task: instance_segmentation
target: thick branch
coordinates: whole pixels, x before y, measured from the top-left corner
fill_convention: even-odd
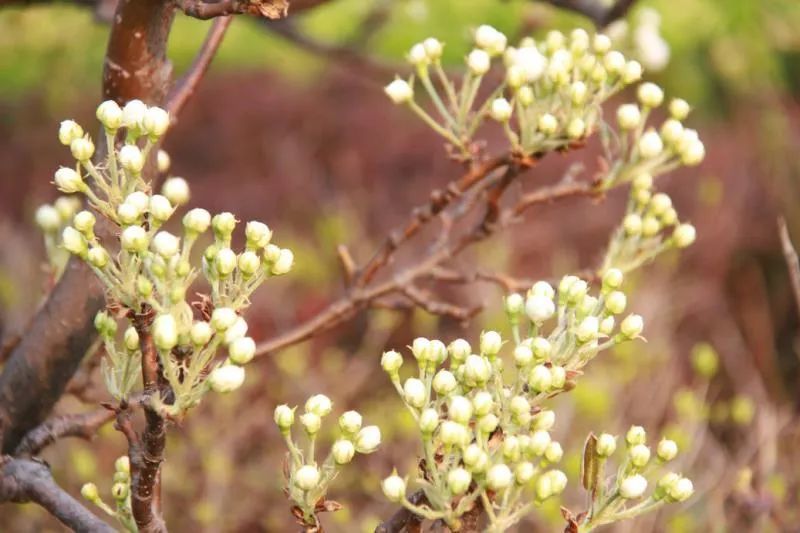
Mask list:
[[[187,15],[202,20],[238,14],[249,14],[274,19],[285,17],[289,6],[289,0],[221,0],[215,1],[193,0],[175,0],[176,5]]]
[[[7,457],[0,459],[0,502],[28,503],[32,502],[42,506],[66,526],[76,532],[99,533],[114,533],[114,529],[102,521],[55,483],[49,470],[43,462],[27,459],[16,459]]]
[[[797,253],[792,243],[785,220],[782,217],[778,219],[778,229],[784,256],[791,282],[795,303],[798,313],[800,313],[800,261]]]
[[[15,456],[28,456],[37,455],[43,449],[62,437],[79,437],[87,440],[93,438],[99,428],[114,418],[114,412],[107,409],[101,409],[90,413],[74,414],[55,417],[44,422],[29,432],[22,440],[15,450]]]
[[[421,531],[422,519],[411,511],[402,506],[388,519],[375,528],[375,533],[400,533],[404,531],[410,533],[415,533]],[[423,490],[418,490],[409,497],[409,501],[415,505],[420,505],[428,503]]]
[[[539,0],[560,8],[578,13],[590,19],[598,28],[602,28],[621,18],[623,18],[632,7],[637,0],[618,0],[609,6],[607,2],[599,0]]]

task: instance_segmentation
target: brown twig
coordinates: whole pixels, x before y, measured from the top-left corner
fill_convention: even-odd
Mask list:
[[[239,14],[247,14],[274,19],[285,17],[289,7],[289,0],[222,0],[214,1],[192,0],[175,0],[175,5],[188,16],[202,20]]]
[[[798,313],[800,313],[800,260],[796,251],[791,241],[791,239],[785,219],[783,217],[779,217],[777,222],[780,239],[785,260],[791,281],[795,303]]]
[[[25,503],[34,502],[46,509],[62,523],[74,531],[82,533],[112,533],[116,531],[97,517],[55,483],[49,469],[45,463],[30,459],[5,457],[0,458],[0,503],[5,502]]]
[[[637,0],[618,0],[609,6],[607,2],[596,0],[539,0],[562,9],[572,11],[587,17],[599,28],[603,28],[608,25],[617,20],[624,17]]]
[[[421,531],[421,526],[423,519],[404,507],[398,510],[388,519],[375,528],[375,533],[400,533],[404,531],[408,533],[416,533]],[[409,501],[415,505],[422,505],[428,503],[423,490],[418,490],[409,497]]]
[[[228,28],[233,20],[232,16],[225,16],[214,19],[205,40],[193,63],[185,75],[177,82],[168,95],[165,107],[170,114],[171,119],[174,123],[185,105],[194,93],[199,83],[207,71],[223,39]]]
[[[24,437],[14,452],[14,456],[31,456],[39,454],[43,449],[63,437],[78,437],[88,440],[93,438],[100,427],[114,419],[114,412],[107,409],[100,409],[92,412],[59,416],[49,419],[32,430]]]

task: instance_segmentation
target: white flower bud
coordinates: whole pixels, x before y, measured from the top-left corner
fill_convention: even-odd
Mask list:
[[[450,419],[463,425],[467,425],[472,417],[473,409],[472,402],[463,396],[455,396],[451,398],[448,407],[448,415]]]
[[[512,415],[518,418],[523,417],[530,414],[531,407],[529,401],[523,396],[518,395],[512,398],[509,405]]]
[[[554,427],[555,421],[555,413],[551,410],[543,410],[533,416],[531,428],[534,430],[539,430],[550,431]]]
[[[54,173],[54,182],[59,190],[67,194],[78,192],[85,190],[86,185],[78,172],[71,168],[61,167]]]
[[[543,476],[548,478],[550,482],[551,490],[553,495],[561,494],[565,490],[568,480],[565,473],[560,470],[551,470]]]
[[[566,369],[562,366],[556,366],[558,365],[550,367],[552,378],[552,383],[551,387],[554,389],[561,389],[565,386],[566,382]]]
[[[640,63],[632,60],[626,63],[622,73],[622,79],[624,83],[629,85],[638,81],[642,78],[643,69]]]
[[[426,51],[425,46],[421,43],[413,45],[408,54],[407,58],[410,64],[417,67],[426,66],[429,62],[429,58]]]
[[[169,169],[171,165],[171,159],[168,153],[164,149],[159,149],[157,153],[157,168],[158,172],[162,174],[166,173]]]
[[[418,337],[413,340],[411,349],[414,356],[419,362],[424,362],[428,361],[432,359],[430,356],[431,348],[430,349],[431,342],[429,339],[422,337]]]
[[[37,208],[35,215],[35,220],[40,229],[46,232],[54,232],[60,228],[61,222],[60,214],[56,208],[48,204],[44,204]]]
[[[320,479],[320,473],[317,467],[313,465],[303,465],[295,472],[294,479],[294,484],[302,490],[307,491],[314,489],[318,486]]]
[[[692,496],[694,492],[693,482],[687,478],[683,477],[667,486],[667,495],[673,500],[677,502],[683,502]]]
[[[467,382],[472,385],[480,385],[486,383],[491,376],[492,371],[490,362],[484,357],[473,354],[468,356],[464,364],[465,368],[464,372]]]
[[[519,344],[514,350],[513,355],[515,363],[518,367],[522,368],[526,367],[532,363],[533,359],[533,353],[532,349],[528,346],[523,344]]]
[[[620,126],[623,130],[633,130],[637,128],[641,121],[641,113],[638,107],[634,104],[624,104],[619,107],[617,111],[617,119]]]
[[[613,50],[605,53],[603,60],[603,65],[608,72],[612,74],[621,74],[625,68],[626,62],[624,55],[617,51]]]
[[[604,287],[607,287],[611,289],[617,289],[622,285],[624,278],[622,271],[616,268],[609,268],[603,275],[602,282]]]
[[[357,452],[363,454],[368,454],[373,452],[377,449],[381,442],[381,434],[379,428],[372,424],[361,429],[356,436],[354,443]]]
[[[98,246],[90,248],[87,254],[87,260],[90,264],[96,268],[101,269],[105,268],[109,261],[110,257],[107,251],[103,247]]]
[[[594,37],[592,45],[594,51],[598,54],[605,54],[611,49],[612,43],[611,39],[605,34],[598,33]]]
[[[221,277],[227,277],[233,272],[237,265],[237,255],[229,248],[222,248],[217,251],[214,262],[216,270]]]
[[[209,323],[202,321],[198,321],[193,324],[190,330],[190,339],[193,345],[198,346],[203,346],[208,343],[213,333],[213,331]]]
[[[490,116],[495,120],[499,122],[507,122],[511,118],[512,112],[512,105],[504,98],[500,97],[492,101],[490,109]]]
[[[486,476],[487,485],[494,491],[500,491],[510,487],[513,481],[513,476],[511,471],[507,465],[501,463],[492,466],[487,473]]]
[[[393,350],[382,353],[381,364],[384,371],[390,374],[394,374],[397,373],[403,362],[402,356],[397,352]]]
[[[133,326],[129,326],[126,330],[123,337],[123,341],[125,346],[127,350],[132,351],[139,349],[139,336],[136,330]]]
[[[447,485],[450,492],[455,495],[461,495],[467,491],[472,481],[472,474],[464,468],[458,467],[450,471],[447,476]]]
[[[626,296],[623,292],[619,291],[613,291],[606,297],[605,304],[606,309],[613,314],[621,314],[625,310],[627,302]]]
[[[623,320],[620,326],[620,331],[625,338],[632,339],[637,338],[643,330],[644,325],[642,317],[636,314],[631,314]]]
[[[295,414],[294,416],[295,409],[285,404],[281,404],[276,407],[274,411],[274,416],[273,418],[276,424],[282,432],[286,432],[290,429],[294,422]]]
[[[513,463],[519,461],[521,457],[521,452],[519,440],[516,436],[506,435],[502,443],[501,449],[504,459]]]
[[[457,382],[455,376],[450,371],[442,369],[434,376],[432,384],[434,390],[441,395],[446,396],[452,393],[457,388]]]
[[[73,156],[77,161],[84,162],[89,161],[93,155],[95,148],[93,142],[87,137],[86,137],[73,140],[70,146],[71,152]]]
[[[469,468],[471,472],[478,473],[483,472],[488,465],[489,458],[487,453],[480,448],[477,444],[471,444],[465,448],[463,454],[463,463]]]
[[[144,156],[138,146],[129,144],[124,146],[119,150],[118,159],[121,166],[126,170],[135,174],[138,174],[143,169],[145,162]]]
[[[542,337],[538,337],[533,340],[532,345],[532,349],[536,360],[542,360],[546,359],[550,356],[552,349],[550,342],[546,339]]]
[[[233,309],[225,307],[220,307],[213,310],[210,323],[214,330],[219,332],[224,331],[233,326],[236,321],[238,316]]]
[[[475,41],[477,46],[482,49],[493,55],[496,55],[501,53],[506,49],[507,39],[505,35],[493,27],[485,24],[478,27],[475,32]]]
[[[189,187],[187,181],[180,177],[169,177],[164,183],[161,190],[161,194],[167,198],[173,206],[183,205],[188,202],[190,196]]]
[[[304,429],[307,434],[311,436],[316,435],[319,431],[321,427],[321,418],[317,413],[307,412],[300,416],[300,422]]]
[[[603,432],[597,439],[597,443],[595,449],[596,454],[600,457],[607,458],[614,454],[616,447],[616,438],[612,435]]]
[[[85,483],[81,488],[81,496],[88,501],[92,502],[96,502],[100,500],[99,493],[97,486],[93,483]]]
[[[705,157],[705,148],[703,143],[699,139],[695,139],[682,146],[680,154],[682,163],[687,166],[695,166],[702,162]]]
[[[305,404],[305,411],[308,412],[313,413],[321,417],[328,415],[332,409],[332,403],[329,397],[323,394],[318,394],[310,397]]]
[[[666,439],[662,439],[659,443],[657,447],[657,456],[661,461],[666,462],[673,460],[677,456],[678,452],[678,447],[676,442],[672,440]]]
[[[643,173],[636,176],[632,181],[632,185],[634,189],[640,189],[648,190],[652,188],[654,180],[651,174]]]
[[[456,339],[450,343],[447,349],[450,356],[455,362],[463,362],[471,353],[471,346],[465,339]]]
[[[261,260],[255,252],[250,251],[246,251],[238,256],[238,265],[239,269],[245,277],[249,277],[257,273],[261,265]]]
[[[351,441],[344,439],[340,439],[335,442],[331,452],[335,462],[339,465],[347,464],[351,462],[355,454],[355,447]]]
[[[248,328],[247,322],[241,317],[237,317],[233,324],[225,331],[223,340],[224,344],[228,345],[246,335]]]
[[[628,452],[630,459],[632,465],[638,468],[643,468],[650,461],[651,453],[650,448],[643,444],[638,444],[631,447]]]
[[[232,342],[228,348],[229,357],[232,362],[238,365],[244,365],[251,361],[255,355],[256,347],[254,340],[249,337],[242,337]]]
[[[179,239],[175,236],[165,231],[159,231],[154,237],[152,241],[152,246],[154,251],[161,256],[166,259],[173,257],[179,252],[180,244]]]
[[[586,130],[586,125],[582,118],[573,118],[569,123],[567,127],[567,134],[570,139],[576,140],[581,138],[585,136]]]
[[[437,410],[432,408],[426,408],[421,414],[419,420],[419,427],[423,434],[431,434],[435,431],[439,424],[439,416]]]
[[[148,108],[141,100],[135,99],[130,101],[124,106],[122,111],[123,115],[123,122],[124,126],[130,129],[141,129],[143,126],[143,121]]]
[[[517,65],[512,65],[507,68],[506,73],[506,83],[510,88],[515,89],[520,89],[525,81],[524,74],[523,70]]]
[[[519,293],[513,293],[504,298],[504,306],[506,313],[513,317],[519,314],[524,308],[525,302],[523,298]]]
[[[528,318],[536,324],[540,324],[552,317],[555,313],[556,308],[551,295],[550,297],[543,295],[535,294],[528,297],[526,301],[525,308]]]
[[[599,332],[599,321],[597,317],[593,316],[588,316],[582,320],[575,332],[575,334],[579,342],[586,343],[596,339]]]
[[[547,33],[545,39],[546,49],[551,53],[565,46],[565,37],[563,33],[557,30],[552,30]]]
[[[517,484],[521,485],[525,485],[531,481],[536,473],[536,469],[531,462],[526,461],[520,463],[515,467],[514,474],[515,480]]]
[[[135,225],[131,225],[123,230],[120,237],[121,246],[125,250],[132,253],[139,253],[143,252],[147,249],[149,242],[147,233],[141,226]]]
[[[544,454],[544,458],[550,463],[556,463],[560,462],[563,457],[563,449],[560,443],[554,441],[549,444],[545,450]]]
[[[177,325],[173,315],[165,314],[156,317],[153,323],[153,339],[156,346],[163,351],[169,351],[177,345],[178,337]]]
[[[544,73],[547,66],[547,59],[534,47],[521,47],[515,55],[515,66],[520,69],[525,81],[529,83],[533,83],[539,80]]]
[[[438,60],[442,56],[443,50],[443,45],[440,41],[433,37],[429,37],[424,40],[422,44],[428,57],[433,61]]]
[[[446,420],[440,425],[439,437],[445,446],[465,446],[468,444],[470,436],[466,427],[461,424],[451,420]]]
[[[552,385],[552,375],[550,369],[544,365],[536,365],[530,372],[528,380],[529,384],[533,391],[538,393],[548,391]]]
[[[107,130],[112,132],[120,128],[123,124],[123,114],[122,110],[116,102],[112,100],[106,100],[99,105],[96,111],[96,117]]]
[[[152,138],[161,137],[167,130],[170,124],[170,118],[168,112],[159,107],[154,106],[147,109],[147,110],[142,121],[142,125],[145,132]]]
[[[643,427],[639,426],[632,426],[629,430],[626,435],[626,441],[629,446],[633,446],[646,443],[646,432]]]
[[[527,447],[528,451],[534,456],[542,456],[552,440],[550,434],[545,430],[535,430],[531,435],[530,440]]]
[[[395,503],[400,502],[404,499],[406,490],[406,483],[395,471],[392,475],[384,479],[381,485],[382,491],[388,500]]]
[[[494,405],[494,401],[492,395],[487,391],[481,391],[476,393],[472,400],[472,403],[476,416],[483,416],[489,413],[492,409]]]
[[[467,58],[467,65],[473,75],[478,76],[482,76],[489,70],[491,62],[490,55],[485,51],[480,49],[476,49],[471,51]]]
[[[404,80],[398,78],[387,85],[384,89],[385,93],[387,94],[394,104],[401,104],[409,102],[413,99],[413,89],[409,83]]]
[[[174,210],[173,206],[165,196],[156,194],[150,198],[149,207],[149,212],[154,219],[161,222],[165,221],[170,218]]]
[[[637,474],[624,479],[620,484],[619,489],[619,493],[622,498],[629,499],[637,499],[643,496],[643,495],[647,489],[647,480],[642,476]]]
[[[264,248],[270,243],[272,236],[272,232],[266,224],[258,221],[250,221],[246,224],[245,233],[248,244],[256,248]]]
[[[651,159],[656,157],[662,153],[664,147],[663,142],[659,134],[653,130],[649,130],[643,134],[639,140],[638,147],[639,154],[646,159]]]
[[[405,399],[408,404],[415,407],[420,408],[424,406],[427,400],[427,392],[424,383],[416,378],[408,378],[404,384],[403,390]]]
[[[637,236],[641,234],[643,224],[642,219],[639,215],[635,213],[631,213],[626,216],[623,220],[623,227],[625,231],[628,236]]]
[[[640,102],[644,107],[653,108],[660,106],[664,98],[663,90],[657,85],[651,82],[647,82],[640,85],[637,92],[637,95]]]
[[[679,98],[675,98],[670,102],[669,107],[669,111],[672,118],[676,120],[681,121],[685,120],[688,116],[691,110],[689,104],[684,100]]]
[[[72,142],[77,139],[82,138],[84,133],[82,127],[72,120],[65,120],[60,123],[58,135],[59,141],[66,146],[71,146]]]
[[[538,127],[539,131],[548,136],[553,135],[557,131],[558,127],[558,121],[552,114],[546,113],[539,117],[538,123]]]
[[[187,232],[197,233],[197,234],[205,232],[209,227],[211,220],[211,215],[207,210],[200,208],[194,208],[186,213],[183,218],[183,225]]]
[[[287,248],[280,249],[280,251],[277,260],[273,263],[270,271],[274,275],[283,275],[291,271],[293,266],[294,258],[293,252]]]
[[[673,145],[681,141],[683,130],[683,125],[678,121],[674,119],[667,119],[662,125],[660,132],[662,139],[669,145]]]
[[[599,332],[603,335],[610,336],[614,329],[616,322],[615,318],[613,316],[609,316],[605,318],[600,322]]]
[[[93,233],[93,229],[96,222],[96,217],[90,212],[85,210],[76,214],[73,221],[75,228],[83,234],[87,236],[91,235]]]
[[[499,353],[503,343],[502,339],[499,333],[490,330],[482,332],[480,339],[480,350],[481,354],[491,357]]]

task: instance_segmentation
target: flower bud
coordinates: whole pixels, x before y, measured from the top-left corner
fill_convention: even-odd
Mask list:
[[[512,415],[517,418],[523,417],[530,414],[531,406],[528,400],[523,396],[519,395],[512,398],[509,405]]]
[[[662,139],[656,131],[652,130],[649,130],[643,134],[639,140],[638,147],[639,154],[646,159],[651,159],[656,157],[662,153],[664,147]]]
[[[605,54],[611,49],[612,43],[611,39],[605,34],[598,33],[593,37],[592,47],[595,53],[600,54]]]
[[[124,455],[117,458],[115,462],[115,471],[125,473],[130,475],[130,461],[128,455]]]
[[[523,107],[530,107],[533,103],[535,99],[533,91],[530,86],[521,86],[517,93],[517,99]]]
[[[666,489],[668,497],[677,502],[683,502],[692,496],[694,492],[693,482],[687,478],[683,477],[668,485]]]
[[[86,189],[86,185],[78,172],[71,168],[61,167],[54,173],[54,182],[56,186],[60,191],[68,194],[82,191]]]
[[[675,441],[667,439],[662,439],[659,443],[657,447],[657,455],[659,459],[663,462],[667,462],[673,460],[677,455],[678,451],[678,447]]]
[[[344,439],[339,439],[334,444],[331,452],[335,462],[339,465],[347,464],[351,462],[355,454],[355,447],[351,441]]]
[[[624,68],[622,73],[622,77],[623,83],[627,84],[631,84],[636,82],[640,80],[642,76],[643,69],[640,63],[632,60],[627,62]]]
[[[511,471],[507,465],[501,463],[492,466],[486,474],[486,480],[489,488],[494,491],[500,491],[510,487],[513,481],[513,476]]]
[[[622,73],[626,66],[626,61],[624,55],[617,51],[613,50],[606,53],[603,58],[603,65],[608,72],[612,74],[618,74]]]
[[[124,229],[121,234],[120,240],[122,248],[127,251],[133,253],[140,253],[146,251],[149,243],[147,233],[141,226],[133,225]]]
[[[384,91],[394,104],[401,104],[409,102],[413,99],[413,89],[409,83],[399,78],[394,80],[385,87]]]
[[[246,364],[252,360],[255,354],[256,348],[254,340],[249,337],[242,337],[232,342],[228,348],[229,357],[232,362],[238,365]]]
[[[405,401],[410,405],[414,407],[420,408],[424,406],[427,400],[427,392],[424,383],[416,378],[410,378],[406,380],[403,388]]]
[[[599,457],[606,458],[610,457],[616,451],[616,439],[614,436],[607,433],[602,433],[597,439],[595,450],[596,453]]]
[[[702,162],[705,157],[705,148],[703,143],[698,139],[691,141],[683,146],[680,153],[681,161],[685,166],[695,166]]]
[[[623,218],[623,227],[625,231],[628,236],[637,236],[641,234],[643,222],[641,217],[638,214],[632,213]]]
[[[685,120],[688,116],[691,110],[690,106],[686,101],[682,99],[676,98],[671,101],[669,105],[669,111],[672,118],[676,120],[681,121]]]
[[[632,446],[629,450],[629,456],[632,465],[638,468],[643,468],[650,461],[651,453],[650,448],[643,444],[639,444]]]
[[[448,415],[450,419],[461,424],[466,425],[469,423],[473,413],[473,407],[471,401],[463,396],[453,396],[450,400],[448,407]]]
[[[421,414],[419,420],[419,427],[423,434],[431,435],[435,431],[439,424],[439,416],[437,411],[432,408],[426,408]]]
[[[480,448],[477,444],[471,444],[465,448],[463,454],[463,463],[474,473],[479,473],[484,471],[488,465],[489,458],[487,453]]]
[[[512,105],[504,98],[500,97],[492,101],[490,109],[490,116],[495,120],[499,122],[507,122],[511,118],[512,112]]]
[[[248,245],[250,245],[255,248],[263,248],[268,245],[272,237],[272,232],[266,224],[256,221],[250,221],[246,224],[245,233]]]
[[[153,338],[156,345],[160,350],[169,351],[177,345],[178,339],[177,325],[173,316],[169,314],[164,314],[156,317],[153,323]]]
[[[631,314],[624,319],[620,325],[620,331],[625,338],[632,339],[637,338],[643,330],[644,323],[642,317],[636,314]]]
[[[465,446],[468,444],[470,436],[466,427],[460,423],[450,420],[446,420],[441,423],[439,433],[439,437],[445,446]]]
[[[440,41],[433,37],[429,37],[424,40],[422,44],[427,55],[432,61],[438,60],[441,56],[443,52],[443,45]]]
[[[646,432],[643,427],[639,426],[632,426],[629,430],[626,435],[626,441],[629,446],[633,446],[646,443]]]
[[[432,384],[434,390],[439,394],[445,396],[450,394],[457,388],[457,382],[455,376],[450,371],[442,369],[434,377]]]
[[[410,50],[407,56],[408,62],[414,66],[421,67],[426,66],[429,62],[428,56],[424,46],[422,43],[416,43]]]
[[[586,125],[582,118],[574,118],[568,123],[567,130],[567,135],[570,139],[575,140],[582,138],[586,132]]]
[[[483,416],[489,413],[492,409],[494,405],[494,401],[491,393],[484,391],[478,391],[472,399],[472,403],[476,416]]]
[[[280,251],[277,260],[272,264],[271,271],[272,275],[282,275],[291,271],[294,260],[293,252],[287,248],[280,249]]]
[[[596,339],[599,333],[599,321],[597,317],[593,316],[588,316],[582,320],[575,332],[575,334],[579,342],[586,343]]]
[[[382,490],[387,499],[391,502],[395,503],[400,502],[405,498],[406,486],[406,482],[394,471],[392,475],[384,479],[381,485]]]
[[[547,136],[553,135],[557,131],[558,127],[558,120],[552,115],[548,113],[544,113],[539,119],[537,124],[539,131]]]
[[[464,468],[458,467],[447,473],[447,485],[450,492],[455,495],[460,495],[464,493],[468,490],[472,480],[472,474]]]
[[[308,412],[313,413],[321,417],[328,415],[332,409],[332,403],[329,397],[323,394],[318,394],[310,397],[305,404],[305,411]]]
[[[319,431],[321,427],[321,418],[318,414],[311,412],[307,412],[300,416],[300,422],[304,429],[307,434],[311,436],[316,435]]]
[[[125,346],[127,350],[132,351],[139,349],[139,341],[140,341],[138,333],[135,328],[132,326],[127,328],[124,334],[123,340]]]
[[[129,484],[125,482],[117,482],[112,485],[111,493],[113,498],[118,501],[123,501],[127,498],[129,491]]]
[[[624,278],[622,271],[616,268],[609,268],[604,274],[602,280],[603,286],[612,289],[617,289],[622,285]]]
[[[483,384],[487,382],[491,376],[492,371],[490,362],[485,357],[473,354],[468,356],[465,362],[465,377],[468,383],[473,386]]]
[[[189,187],[187,181],[180,177],[169,177],[164,183],[161,190],[161,194],[167,198],[173,206],[177,206],[182,205],[188,202],[190,196]]]
[[[61,218],[56,208],[47,204],[45,204],[36,209],[35,218],[36,224],[45,232],[54,232],[60,228],[61,222]]]
[[[357,434],[354,443],[357,452],[363,454],[373,453],[377,449],[381,442],[381,434],[379,428],[374,425],[363,427]]]
[[[658,85],[648,82],[640,85],[637,92],[637,95],[640,102],[644,107],[653,108],[660,106],[663,101],[664,95],[663,90]]]
[[[213,331],[209,323],[202,321],[198,321],[193,324],[190,330],[190,340],[194,346],[204,346],[210,341]]]
[[[449,354],[452,359],[457,362],[464,362],[471,353],[471,346],[465,339],[457,339],[452,341],[447,348]]]
[[[490,357],[497,355],[502,347],[503,342],[499,333],[490,330],[482,332],[480,339],[480,348],[481,354]]]
[[[86,239],[81,233],[71,226],[67,226],[62,232],[62,244],[64,248],[72,254],[83,257],[87,254],[88,246]]]
[[[129,144],[124,146],[119,150],[118,159],[121,166],[126,170],[132,173],[137,174],[141,172],[144,166],[145,162],[144,156],[138,146]]]
[[[84,133],[82,127],[72,120],[65,120],[60,123],[58,135],[59,141],[66,146],[71,146],[72,142],[77,139],[82,138]]]
[[[215,268],[220,277],[224,278],[230,275],[237,266],[237,255],[229,248],[221,248],[217,253],[215,260]]]
[[[619,489],[619,493],[622,498],[629,499],[637,499],[643,496],[643,495],[647,489],[647,480],[642,476],[637,474],[624,479],[620,484]]]
[[[142,121],[143,130],[152,138],[150,139],[161,137],[167,130],[170,124],[170,118],[168,112],[159,107],[154,106],[147,109]]]
[[[219,393],[228,393],[240,388],[244,381],[245,377],[245,371],[243,367],[235,365],[225,365],[216,368],[209,374],[208,381],[212,390]]]
[[[625,310],[627,302],[627,297],[623,292],[619,291],[612,291],[606,298],[605,303],[605,307],[610,313],[615,314],[621,314]]]
[[[122,110],[123,117],[122,119],[124,126],[130,129],[138,130],[142,128],[142,124],[147,110],[147,107],[141,100],[135,99],[126,103]]]
[[[619,107],[617,111],[617,119],[620,126],[623,130],[633,130],[637,128],[641,121],[641,114],[639,108],[634,104],[624,104]]]
[[[696,229],[690,224],[681,224],[676,227],[673,233],[672,238],[673,243],[679,248],[685,248],[691,245],[696,240]]]
[[[533,359],[533,353],[532,349],[528,346],[524,344],[519,344],[514,350],[513,355],[516,366],[522,368],[526,367],[532,363]]]
[[[396,374],[401,366],[403,362],[402,357],[399,353],[393,350],[382,353],[381,361],[381,365],[384,371],[390,374]]]
[[[209,226],[211,221],[210,213],[207,210],[199,208],[194,208],[186,213],[183,218],[183,225],[187,232],[198,234],[205,232]]]
[[[97,486],[93,483],[89,482],[84,484],[81,488],[81,496],[88,501],[93,502],[93,503],[100,500],[99,493]]]
[[[481,76],[488,72],[491,65],[491,60],[489,55],[486,51],[479,49],[473,49],[467,57],[467,65],[471,73],[475,76]]]
[[[160,231],[153,237],[152,244],[153,250],[158,254],[165,259],[169,259],[175,256],[179,251],[180,243],[177,237],[165,231]]]
[[[294,423],[294,416],[295,408],[291,408],[285,404],[281,404],[275,408],[273,417],[276,424],[278,426],[282,433],[287,433]]]
[[[580,106],[584,104],[586,100],[588,94],[588,90],[587,86],[584,82],[580,81],[575,81],[570,87],[570,97],[572,101],[573,105]]]
[[[320,473],[317,467],[313,465],[303,465],[295,472],[294,479],[294,484],[302,490],[309,491],[317,487],[320,480]]]
[[[233,309],[225,307],[215,308],[212,314],[210,323],[214,330],[219,332],[224,331],[233,326],[236,321],[238,316]]]
[[[164,149],[159,149],[157,153],[157,169],[160,174],[166,173],[169,169],[171,165],[171,160],[169,154]]]
[[[478,27],[475,32],[475,42],[478,47],[493,55],[501,54],[506,49],[507,39],[505,35],[491,26],[485,24]]]
[[[548,431],[552,429],[555,423],[555,413],[551,410],[543,410],[533,416],[531,428],[534,430],[541,430]]]
[[[538,393],[548,391],[552,385],[552,375],[550,369],[544,365],[536,365],[530,372],[528,381],[532,390]]]
[[[552,349],[550,342],[546,339],[542,337],[535,337],[532,342],[532,348],[534,356],[536,360],[541,361],[546,359],[550,356]]]
[[[556,463],[560,461],[563,457],[563,450],[561,446],[558,442],[552,441],[546,448],[544,454],[544,458],[550,463]]]
[[[550,434],[545,430],[537,430],[532,433],[528,444],[527,451],[534,456],[538,457],[543,455],[552,441]]]
[[[170,217],[174,211],[174,208],[166,197],[162,195],[153,195],[150,199],[149,206],[149,210],[152,217],[159,222],[163,222],[170,218]]]

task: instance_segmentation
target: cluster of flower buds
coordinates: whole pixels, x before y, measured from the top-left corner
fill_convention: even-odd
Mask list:
[[[320,466],[317,462],[315,454],[315,444],[322,428],[322,419],[331,413],[333,406],[332,401],[322,393],[310,397],[306,402],[303,414],[297,417],[306,437],[306,446],[302,447],[293,439],[292,428],[295,423],[295,412],[297,408],[283,404],[276,407],[274,411],[274,420],[284,438],[289,451],[288,472],[286,491],[288,496],[301,511],[305,523],[310,526],[317,525],[316,513],[318,509],[317,505],[326,495],[330,485],[344,466],[352,461],[356,453],[369,454],[377,450],[381,442],[381,434],[377,425],[362,426],[362,415],[356,411],[347,411],[338,418],[339,437],[334,442],[327,456]]]
[[[694,489],[691,480],[673,472],[663,472],[664,466],[675,459],[678,454],[678,446],[674,441],[664,438],[657,444],[654,454],[647,444],[646,431],[641,426],[632,426],[625,436],[625,457],[614,476],[607,479],[603,477],[607,461],[617,450],[617,437],[605,433],[598,436],[590,436],[584,456],[584,482],[592,493],[591,506],[581,526],[588,531],[598,526],[644,514],[666,503],[681,502],[692,496]],[[655,488],[648,496],[649,479],[658,478]]]
[[[72,222],[74,216],[81,208],[80,200],[74,196],[66,195],[58,197],[53,204],[44,204],[38,207],[35,213],[35,221],[38,228],[42,231],[48,263],[54,280],[59,278],[65,267],[70,255],[63,247],[62,234],[64,228]]]
[[[501,351],[504,341],[496,331],[486,331],[481,335],[477,352],[463,338],[446,345],[442,341],[416,338],[410,348],[419,368],[417,376],[401,380],[400,374],[403,358],[397,351],[388,351],[383,354],[381,363],[409,411],[417,422],[424,455],[424,472],[413,482],[424,489],[428,504],[417,505],[407,499],[407,481],[395,472],[383,481],[382,487],[386,497],[431,520],[442,519],[452,528],[457,528],[461,517],[479,499],[492,508],[489,514],[497,531],[511,526],[533,506],[559,494],[566,488],[567,479],[563,472],[552,467],[564,456],[561,445],[552,438],[550,432],[555,423],[555,413],[538,405],[536,394],[521,381],[508,385],[503,382]]]
[[[62,121],[58,136],[77,160],[75,168],[62,167],[55,173],[55,183],[63,192],[84,194],[93,209],[75,213],[71,224],[62,230],[62,247],[86,261],[106,286],[110,298],[130,311],[132,322],[145,327],[159,355],[163,372],[173,391],[176,400],[162,407],[176,415],[195,405],[209,388],[224,393],[240,388],[245,376],[243,366],[255,356],[256,347],[252,338],[246,336],[248,327],[240,313],[249,303],[250,294],[268,277],[290,272],[294,259],[291,251],[272,244],[272,232],[266,224],[254,220],[245,227],[246,245],[238,254],[231,249],[232,234],[238,222],[232,213],[211,214],[200,207],[189,210],[182,218],[182,236],[164,229],[179,207],[189,202],[189,186],[182,177],[168,177],[157,195],[141,175],[150,152],[167,129],[170,119],[165,110],[133,100],[121,108],[113,101],[102,102],[96,113],[106,132],[109,150],[104,162],[92,163],[91,140],[74,121]],[[140,354],[141,331],[131,325],[119,341],[107,326],[108,320],[101,319],[108,356],[103,369],[109,389],[115,397],[124,398],[135,384],[136,368]],[[210,229],[215,240],[203,252],[202,271],[211,287],[210,302],[199,320],[185,297],[199,270],[191,265],[192,246]],[[97,212],[119,228],[114,242],[103,243],[95,232]],[[169,171],[169,156],[161,150],[156,157],[160,173]],[[215,364],[214,357],[224,345],[228,359]],[[126,131],[122,147],[114,144],[121,128]]]
[[[115,503],[113,508],[103,500],[96,485],[90,482],[83,485],[81,489],[81,495],[88,501],[96,505],[104,512],[110,516],[116,518],[125,531],[134,533],[138,530],[132,515],[130,490],[131,484],[131,474],[129,456],[121,456],[115,462],[115,472],[113,476],[113,483],[111,489],[111,496]]]

